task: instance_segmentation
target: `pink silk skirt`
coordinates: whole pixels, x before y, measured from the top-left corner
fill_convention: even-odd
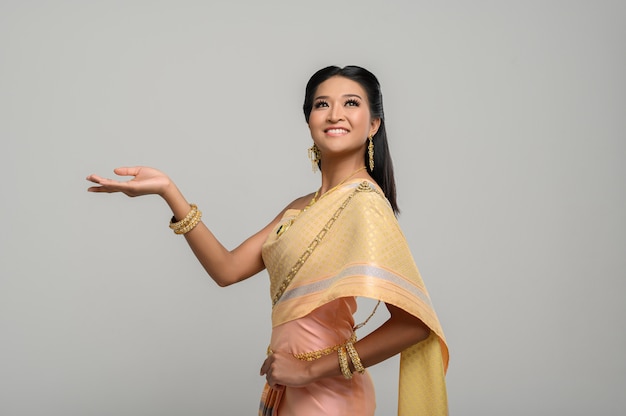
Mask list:
[[[374,387],[369,372],[362,374],[355,373],[352,379],[348,380],[341,376],[325,378],[300,388],[286,387],[279,389],[273,389],[266,385],[260,403],[259,416],[315,416],[319,415],[332,416],[367,416],[374,415],[376,405]],[[353,314],[356,310],[356,302],[354,298],[342,298],[324,305],[302,318],[278,326],[273,329],[270,346],[273,351],[280,351],[298,354],[320,350],[345,343],[352,335],[354,323]]]

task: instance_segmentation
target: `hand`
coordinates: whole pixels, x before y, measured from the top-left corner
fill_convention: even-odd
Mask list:
[[[108,193],[121,192],[131,197],[153,194],[163,195],[172,184],[171,180],[164,173],[152,168],[146,167],[122,167],[114,169],[115,174],[121,176],[135,176],[129,181],[124,182],[101,177],[97,175],[90,175],[85,179],[99,185],[88,188],[88,192],[104,192]]]
[[[260,375],[265,375],[268,383],[272,388],[280,388],[280,386],[301,387],[310,383],[313,379],[310,374],[309,362],[299,360],[289,353],[273,352],[265,360],[261,368]]]

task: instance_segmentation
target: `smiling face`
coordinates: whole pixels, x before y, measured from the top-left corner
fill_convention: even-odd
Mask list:
[[[358,157],[362,162],[367,139],[370,135],[374,135],[380,125],[380,119],[371,117],[367,95],[365,91],[360,84],[342,76],[333,76],[319,85],[314,95],[313,105],[309,118],[309,127],[313,140],[320,150],[322,159],[337,157]]]

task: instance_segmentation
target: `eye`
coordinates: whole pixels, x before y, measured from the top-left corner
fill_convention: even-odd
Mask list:
[[[314,108],[316,108],[316,109],[324,107],[328,107],[328,103],[327,102],[323,100],[320,100],[316,102],[315,101]]]
[[[349,106],[356,107],[360,106],[360,102],[356,99],[354,98],[350,98],[352,99],[348,99],[345,103],[345,106]]]

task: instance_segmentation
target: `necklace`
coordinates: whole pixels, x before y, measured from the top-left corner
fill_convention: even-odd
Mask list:
[[[300,215],[311,207],[315,203],[320,199],[336,190],[355,175],[362,170],[367,168],[364,166],[353,172],[347,177],[341,181],[336,185],[324,193],[320,197],[319,194],[321,187],[316,191],[313,197],[305,207],[305,208],[300,211],[297,216],[291,219],[284,224],[279,227],[276,233],[279,238],[295,221]]]
[[[364,166],[360,168],[351,173],[351,174],[336,185],[327,191],[319,197],[320,199],[326,195],[327,195],[332,192],[338,188],[355,175],[360,171],[366,169],[366,167]],[[304,210],[308,209],[308,208],[316,202],[317,202],[317,198],[321,189],[321,186],[315,193],[312,199],[311,200],[307,205]]]

